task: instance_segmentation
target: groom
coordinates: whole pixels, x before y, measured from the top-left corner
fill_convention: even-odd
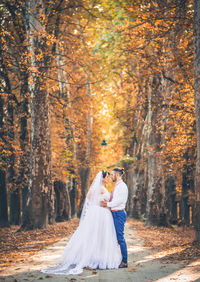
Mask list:
[[[122,177],[124,173],[124,169],[114,168],[111,173],[111,178],[114,183],[116,183],[114,188],[111,194],[111,197],[109,202],[105,201],[102,201],[101,204],[102,207],[108,207],[111,209],[117,236],[118,243],[120,246],[121,251],[122,255],[122,261],[120,265],[119,264],[119,268],[124,268],[128,267],[127,260],[127,246],[124,237],[124,225],[126,221],[127,216],[125,210],[125,206],[127,201],[128,195],[128,190],[127,185],[123,182]]]

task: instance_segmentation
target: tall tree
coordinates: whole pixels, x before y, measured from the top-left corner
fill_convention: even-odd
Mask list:
[[[1,158],[0,169],[0,227],[7,227],[9,226],[8,215],[8,204],[7,195],[6,176],[6,170],[4,166],[3,167],[3,162],[5,157],[4,155],[4,158]],[[0,95],[0,138],[1,146],[2,148],[2,142],[3,144],[5,140],[4,131],[4,121],[3,123],[4,117],[4,101],[2,97]]]
[[[6,102],[7,98],[11,91],[10,86],[10,81],[8,75],[7,67],[7,63],[5,60],[4,51],[5,33],[2,25],[5,20],[3,10],[1,10],[0,17],[0,32],[1,36],[0,37],[0,56],[1,54],[0,61],[0,98],[0,144],[1,148],[0,169],[0,227],[9,227],[8,213],[7,180],[7,162],[9,158],[9,152],[7,144],[7,131],[5,122],[6,118]]]
[[[195,186],[195,211],[194,209],[195,214],[194,216],[195,222],[196,240],[200,242],[200,1],[198,0],[194,0],[194,75],[195,97],[195,112],[196,122],[197,144],[197,156],[196,165]]]
[[[26,28],[29,47],[29,52],[31,53],[30,62],[30,68],[31,74],[29,84],[31,96],[31,144],[30,167],[31,174],[30,175],[29,188],[26,205],[26,208],[21,229],[27,229],[44,228],[47,226],[49,219],[49,199],[52,195],[51,166],[51,142],[50,135],[49,112],[49,99],[48,86],[44,79],[48,76],[48,69],[50,62],[48,51],[46,28],[45,21],[46,23],[45,13],[46,11],[43,0],[32,0],[26,2],[27,20],[27,24]]]

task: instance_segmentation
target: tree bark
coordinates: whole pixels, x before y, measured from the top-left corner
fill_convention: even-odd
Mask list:
[[[21,210],[20,203],[20,195],[19,188],[18,188],[13,191],[11,189],[10,194],[10,224],[13,225],[19,225],[21,220],[20,214]]]
[[[26,200],[27,202],[28,189],[29,169],[26,164],[29,163],[30,159],[30,147],[28,135],[28,99],[24,97],[28,90],[28,76],[24,77],[24,83],[26,86],[26,88],[21,89],[21,95],[23,100],[21,104],[21,112],[22,116],[20,119],[20,147],[22,151],[22,155],[20,158],[20,165],[19,178],[18,182],[21,187],[22,191],[22,218],[24,218],[25,212]]]
[[[68,184],[67,184],[62,181],[55,181],[54,183],[54,187],[56,198],[56,221],[58,222],[65,221],[71,219],[71,205],[70,201],[69,188]]]
[[[38,1],[32,0],[28,2],[27,12],[28,10],[28,28],[27,26],[28,35],[29,51],[32,55],[30,62],[31,67],[38,71],[31,74],[31,83],[29,84],[31,96],[31,142],[30,165],[30,176],[27,200],[25,209],[25,213],[21,230],[27,229],[46,228],[49,221],[53,223],[54,210],[51,211],[52,205],[49,205],[50,200],[49,199],[52,195],[51,166],[51,148],[49,110],[49,95],[47,86],[44,77],[46,77],[48,73],[48,66],[50,63],[47,53],[48,48],[46,42],[44,26],[39,21],[44,17],[45,13],[42,0]],[[37,57],[37,56],[40,51],[44,55],[42,59]]]
[[[164,177],[162,166],[162,161],[160,155],[161,136],[159,126],[159,121],[162,122],[161,106],[161,95],[160,82],[159,78],[155,77],[150,80],[149,84],[148,122],[148,181],[147,200],[147,204],[146,215],[147,219],[146,224],[149,225],[166,225],[166,215],[164,211],[164,202],[165,194],[163,181]],[[157,105],[153,110],[152,105]]]
[[[126,170],[126,182],[127,186],[129,189],[127,204],[126,208],[127,214],[130,217],[132,217],[133,211],[133,187],[134,189],[133,182],[133,177],[134,171],[133,169],[127,172]]]
[[[12,95],[10,92],[9,96],[7,110],[8,115],[7,120],[8,131],[9,145],[9,149],[11,153],[9,157],[9,164],[7,172],[7,181],[9,186],[10,194],[10,224],[13,225],[19,225],[20,223],[20,197],[19,188],[16,188],[16,173],[14,168],[15,160],[15,153],[13,148],[12,145],[14,141],[15,136],[14,131],[14,107],[13,102]]]
[[[0,227],[7,227],[9,226],[8,217],[8,209],[7,192],[7,188],[6,173],[7,167],[6,163],[7,159],[5,152],[2,152],[0,157]],[[5,125],[5,102],[3,97],[1,93],[0,95],[0,137],[1,147],[3,148],[6,143],[7,143]],[[10,93],[9,82],[9,81],[6,69],[4,62],[4,57],[0,55],[0,64],[2,69],[1,74],[2,85],[5,85],[5,89],[2,90],[6,93]],[[0,43],[0,54],[3,54],[3,47]],[[0,31],[2,34],[2,29],[0,24]]]
[[[182,180],[182,186],[181,205],[181,224],[184,225],[189,225],[190,223],[190,209],[189,194],[190,192],[194,193],[194,166],[191,160],[190,156],[192,156],[195,154],[192,151],[190,155],[187,151],[184,155],[186,162],[183,167]]]
[[[176,193],[177,195],[176,188],[175,179],[171,176],[169,176],[166,181],[165,186],[167,194],[167,199],[168,197],[167,203],[169,208],[168,209],[168,218],[170,223],[173,224],[177,224],[177,208]]]
[[[30,145],[29,140],[28,125],[28,121],[29,115],[28,110],[29,102],[27,97],[26,96],[29,90],[28,89],[28,74],[25,70],[25,72],[20,74],[23,82],[22,86],[20,90],[20,93],[22,101],[20,107],[20,111],[21,115],[20,120],[20,139],[19,137],[21,152],[22,150],[22,155],[20,158],[20,168],[18,180],[18,185],[21,187],[22,191],[22,217],[24,217],[28,191],[28,190],[29,169],[26,164],[30,162]]]
[[[79,207],[78,216],[80,217],[85,199],[89,184],[90,174],[90,165],[92,150],[92,139],[91,141],[92,135],[92,123],[91,108],[89,104],[89,108],[87,114],[87,122],[86,141],[85,161],[84,163],[85,165],[86,166],[79,169],[79,172],[81,184],[81,195]],[[87,73],[85,72],[86,81],[87,93],[88,99],[90,105],[91,99],[91,88],[89,79]]]
[[[5,168],[1,167],[0,168],[0,227],[9,227],[8,216],[8,207],[7,196],[6,177]],[[4,126],[4,101],[2,97],[0,95],[0,138],[1,142],[3,142],[4,136],[4,130],[3,132]]]
[[[135,118],[136,122],[135,128],[138,128],[135,139],[133,153],[137,161],[135,162],[135,166],[133,176],[133,186],[130,190],[131,197],[130,200],[130,216],[134,217],[139,219],[145,216],[146,212],[147,192],[147,170],[146,157],[147,135],[148,137],[147,122],[148,116],[145,107],[142,111],[141,105],[139,111],[137,111]],[[138,139],[141,142],[137,142]],[[132,197],[132,203],[131,201]]]
[[[77,216],[77,204],[78,196],[77,185],[78,187],[76,177],[75,177],[71,179],[71,188],[69,192],[70,197],[71,209],[71,217],[73,218]]]
[[[82,210],[86,195],[89,184],[90,173],[90,169],[89,167],[83,168],[83,167],[79,169],[80,180],[81,184],[81,196],[80,200],[78,213],[78,217],[80,217]]]
[[[64,68],[65,64],[63,51],[58,47],[58,44],[56,44],[56,60],[58,68],[59,91],[59,96],[63,99],[65,103],[63,106],[63,118],[65,133],[66,151],[68,151],[69,150],[72,154],[72,158],[69,162],[69,167],[70,175],[69,175],[67,184],[68,190],[67,189],[66,194],[68,201],[68,216],[70,220],[72,213],[74,217],[76,214],[77,192],[78,186],[75,184],[77,184],[76,180],[77,176],[76,167],[76,144],[74,136],[75,135],[74,130],[73,123],[71,119],[71,118],[66,116],[66,109],[71,107],[71,95],[70,91],[67,77],[66,72]],[[57,30],[57,34],[58,36],[58,32]],[[73,204],[73,209],[72,207]]]
[[[8,207],[7,198],[6,181],[6,175],[4,170],[0,169],[0,227],[9,227],[8,214]]]
[[[52,188],[51,179],[51,150],[50,146],[49,125],[48,98],[48,94],[46,90],[39,89],[36,86],[36,91],[32,92],[31,111],[31,160],[30,169],[31,173],[30,177],[29,188],[24,219],[23,224],[23,229],[27,229],[46,228],[48,222],[49,216],[49,205],[48,205],[50,194]]]
[[[195,103],[195,111],[196,123],[197,145],[197,156],[196,165],[195,186],[195,197],[194,218],[195,229],[196,239],[198,241],[200,241],[200,1],[198,0],[194,0],[194,71]]]

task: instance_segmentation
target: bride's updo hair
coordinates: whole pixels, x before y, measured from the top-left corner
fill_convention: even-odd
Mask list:
[[[106,170],[102,170],[102,174],[103,178],[105,178],[109,175],[111,174],[107,171]]]
[[[113,171],[119,173],[120,176],[123,176],[125,172],[124,168],[114,168]]]

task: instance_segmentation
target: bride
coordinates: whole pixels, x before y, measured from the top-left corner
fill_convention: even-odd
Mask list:
[[[111,212],[108,208],[100,207],[100,201],[105,200],[109,201],[110,197],[110,194],[105,187],[109,180],[109,174],[105,171],[100,171],[95,178],[86,196],[86,197],[81,216],[79,225],[66,246],[62,255],[60,264],[42,271],[41,272],[50,274],[73,275],[82,273],[84,268],[87,267],[94,269],[114,269],[118,268],[121,262],[122,258],[117,241],[116,233]]]

